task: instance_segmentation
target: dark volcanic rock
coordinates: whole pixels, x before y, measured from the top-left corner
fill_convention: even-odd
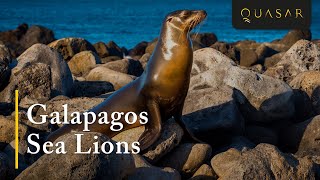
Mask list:
[[[214,44],[209,47],[211,47],[221,52],[233,60],[239,63],[240,59],[240,51],[233,46],[233,45],[223,42],[218,42],[214,43]]]
[[[44,27],[40,26],[31,26],[20,40],[21,46],[25,49],[27,49],[33,45],[39,43],[44,44],[48,44],[54,41],[55,40],[53,31]]]
[[[112,84],[108,82],[98,81],[82,81],[78,82],[74,82],[72,89],[72,97],[93,97],[97,96],[110,92],[114,91],[114,88]]]
[[[145,52],[145,51],[148,45],[148,42],[143,41],[143,42],[138,43],[134,48],[129,51],[129,56],[141,56],[146,53]]]
[[[288,32],[280,41],[280,43],[284,44],[290,47],[296,43],[298,41],[303,39],[305,40],[309,40],[309,42],[312,38],[312,35],[310,30],[292,30]]]
[[[16,57],[20,55],[24,50],[21,46],[19,41],[26,32],[28,29],[28,25],[26,24],[20,24],[15,30],[11,30],[3,32],[0,32],[0,41],[6,45],[10,50],[11,55],[14,57]]]
[[[218,39],[217,36],[213,33],[200,33],[196,34],[195,33],[191,34],[190,38],[194,41],[198,42],[202,44],[206,47],[208,47],[215,43],[215,41],[216,43]]]
[[[272,145],[277,145],[278,143],[278,136],[276,132],[273,129],[260,126],[255,126],[251,125],[246,127],[246,131],[245,134],[247,138],[256,144],[265,143],[274,144]]]
[[[10,72],[9,63],[10,65],[12,58],[11,60],[11,55],[8,48],[5,45],[1,44],[0,44],[0,92],[7,84],[9,80],[10,76]]]
[[[109,56],[117,56],[121,58],[122,56],[123,58],[123,54],[122,50],[115,42],[111,41],[106,44],[109,54]]]
[[[0,41],[1,41],[9,48],[11,53],[13,57],[17,57],[27,49],[33,45],[38,43],[47,44],[55,40],[53,32],[51,30],[44,27],[35,25],[28,28],[28,24],[23,24],[19,26],[18,25],[17,29],[4,32],[0,32]]]
[[[12,164],[9,159],[7,155],[5,153],[1,152],[0,153],[0,179],[6,180],[9,179],[14,179],[14,169],[12,165],[10,164]]]
[[[96,51],[94,47],[86,40],[82,38],[64,38],[57,40],[49,44],[48,46],[55,49],[62,55],[64,60],[68,62],[74,55],[82,51],[92,51],[96,53]]]
[[[100,58],[105,58],[109,56],[115,56],[120,58],[123,57],[123,53],[122,50],[115,42],[111,41],[107,44],[106,44],[102,42],[97,42],[94,46]]]

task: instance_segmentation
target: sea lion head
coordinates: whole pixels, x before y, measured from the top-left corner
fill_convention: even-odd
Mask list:
[[[166,25],[176,28],[180,30],[188,33],[189,32],[196,26],[205,19],[207,15],[206,11],[202,10],[177,10],[179,11],[175,11],[167,15],[165,21]]]

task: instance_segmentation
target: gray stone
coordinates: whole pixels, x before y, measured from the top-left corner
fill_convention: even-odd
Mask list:
[[[189,91],[185,101],[182,118],[185,125],[189,132],[198,139],[205,142],[217,144],[223,143],[235,135],[241,135],[244,130],[244,121],[241,114],[238,109],[236,101],[233,96],[234,91],[230,88],[225,86],[226,87],[212,88],[208,88],[198,87],[193,90]]]
[[[269,122],[286,119],[290,119],[294,115],[295,111],[294,106],[293,91],[287,84],[280,80],[248,70],[237,67],[233,61],[219,52],[211,48],[205,48],[194,52],[194,62],[192,72],[193,76],[190,81],[190,90],[197,89],[200,87],[211,87],[216,88],[224,86],[229,86],[234,88],[234,95],[238,102],[240,110],[246,120],[254,122]]]
[[[268,69],[265,73],[266,75],[271,76],[275,78],[280,79],[288,83],[298,75],[299,73],[307,71],[316,70],[320,70],[320,48],[315,44],[309,41],[305,40],[300,40],[293,45],[284,55],[281,60],[275,66]]]
[[[43,44],[35,44],[28,49],[21,55],[17,58],[18,62],[17,66],[12,70],[13,74],[15,75],[22,71],[27,66],[31,64],[40,63],[46,64],[46,65],[50,66],[51,76],[51,88],[53,92],[52,96],[63,95],[68,96],[71,91],[73,81],[71,73],[69,68],[66,62],[64,62],[60,54],[56,51]]]

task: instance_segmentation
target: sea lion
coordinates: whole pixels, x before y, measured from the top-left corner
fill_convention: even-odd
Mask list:
[[[156,141],[161,134],[162,121],[173,117],[179,124],[185,128],[181,118],[184,102],[188,91],[190,80],[190,76],[193,60],[193,56],[192,43],[189,36],[189,32],[197,25],[204,20],[207,14],[202,10],[178,10],[167,15],[162,24],[162,28],[158,42],[143,74],[138,78],[132,82],[116,91],[102,103],[90,110],[97,114],[100,112],[108,112],[109,115],[113,112],[134,112],[137,114],[144,111],[148,112],[148,122],[145,126],[145,132],[139,137],[140,149],[142,150],[146,149]],[[65,125],[49,135],[48,140],[53,141],[64,134],[83,129],[83,125]],[[110,130],[110,125],[101,125],[97,123],[89,126],[90,131],[99,132],[105,134],[109,137],[112,137],[119,133]],[[140,123],[130,124],[125,123],[122,118],[123,124],[123,130],[125,130],[140,126]]]

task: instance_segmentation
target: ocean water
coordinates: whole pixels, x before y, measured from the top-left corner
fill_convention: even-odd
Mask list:
[[[208,15],[207,19],[200,28],[200,32],[212,32],[216,34],[221,41],[232,42],[239,40],[249,39],[261,42],[268,42],[282,37],[289,31],[285,30],[237,30],[232,27],[231,14],[231,0],[133,0],[38,0],[0,0],[0,31],[3,31],[16,28],[20,23],[27,23],[30,25],[41,25],[49,28],[53,30],[56,38],[69,37],[82,37],[93,43],[100,41],[107,42],[111,40],[115,41],[119,45],[131,48],[141,41],[150,41],[159,35],[162,20],[166,14],[172,11],[180,9],[203,9],[207,11]],[[312,25],[311,29],[314,39],[320,39],[320,0],[312,0],[313,5],[312,12]]]

